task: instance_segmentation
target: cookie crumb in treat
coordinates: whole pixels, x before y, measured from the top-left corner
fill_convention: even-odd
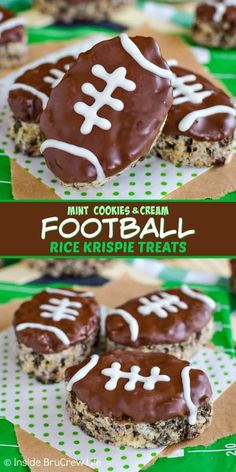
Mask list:
[[[31,300],[22,304],[15,314],[14,321],[14,326],[18,344],[18,354],[19,362],[22,368],[26,373],[30,373],[43,383],[50,383],[62,381],[66,368],[82,360],[91,353],[92,348],[96,342],[99,326],[99,322],[100,308],[91,292],[82,292],[65,288],[49,288],[34,296]]]
[[[80,427],[84,432],[101,441],[112,444],[130,446],[137,448],[148,448],[171,445],[186,439],[191,439],[202,433],[210,424],[212,413],[212,406],[211,402],[212,392],[209,381],[205,373],[192,367],[188,362],[180,360],[172,356],[161,353],[152,353],[113,351],[99,356],[95,355],[76,366],[67,369],[65,375],[67,395],[67,408],[71,422]]]

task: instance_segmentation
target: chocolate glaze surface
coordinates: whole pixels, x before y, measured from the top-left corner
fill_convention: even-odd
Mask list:
[[[139,301],[140,297],[130,300],[118,308],[124,309],[129,313],[137,320],[139,327],[139,335],[136,341],[131,341],[131,335],[129,326],[125,320],[119,315],[115,314],[107,317],[106,322],[106,336],[111,340],[119,344],[130,346],[136,348],[143,346],[159,344],[171,344],[184,342],[194,333],[199,333],[211,319],[212,315],[212,309],[205,303],[199,300],[190,297],[186,295],[179,289],[172,289],[170,290],[156,291],[144,296],[149,299],[153,295],[161,296],[162,292],[176,295],[184,302],[188,305],[187,309],[178,308],[177,313],[172,313],[168,311],[168,316],[165,318],[161,318],[153,313],[145,316],[138,312],[138,307],[143,306]]]
[[[196,81],[192,82],[188,82],[188,85],[193,84],[197,82],[203,84],[203,91],[208,90],[213,92],[211,95],[203,99],[202,103],[195,104],[188,101],[182,104],[176,105],[172,105],[163,130],[164,134],[174,137],[184,135],[199,141],[216,141],[227,140],[232,141],[236,125],[236,117],[229,114],[223,113],[197,119],[190,128],[190,129],[184,132],[181,132],[178,127],[179,123],[187,114],[197,110],[199,110],[218,105],[225,105],[233,108],[233,103],[230,97],[222,90],[214,85],[204,77],[191,71],[178,66],[174,66],[170,68],[178,78],[186,75],[193,74],[196,76]]]
[[[0,45],[1,45],[12,42],[20,42],[24,39],[25,35],[25,29],[23,23],[22,25],[16,26],[0,33]],[[7,20],[14,18],[16,18],[15,14],[9,10],[1,6],[0,7],[0,24],[4,23]]]
[[[216,11],[216,7],[210,3],[206,2],[201,2],[198,6],[196,10],[196,14],[197,20],[203,21],[205,22],[214,23],[214,27],[218,26],[221,30],[224,23],[224,29],[229,33],[236,34],[236,6],[234,5],[226,6],[225,11],[220,21],[216,21],[214,18]],[[215,3],[220,3],[225,4],[224,0],[222,1],[216,0]]]
[[[110,40],[99,43],[87,52],[81,54],[77,62],[70,70],[56,89],[52,93],[47,107],[42,114],[40,122],[41,129],[47,139],[52,138],[84,148],[94,153],[101,165],[106,177],[113,176],[144,156],[148,153],[163,124],[172,101],[172,88],[168,79],[164,79],[144,69],[123,49],[119,36]],[[74,105],[80,101],[88,105],[92,105],[94,101],[92,97],[82,92],[81,88],[83,84],[89,82],[99,91],[103,91],[105,84],[104,80],[93,75],[90,69],[97,64],[102,65],[109,74],[119,67],[125,67],[127,71],[126,78],[136,83],[136,89],[132,91],[127,91],[119,87],[112,93],[112,97],[121,100],[124,104],[123,111],[116,111],[106,104],[99,110],[98,115],[110,121],[112,126],[108,131],[95,125],[89,135],[84,135],[79,131],[84,121],[84,116],[74,111]],[[59,179],[68,184],[79,183],[90,183],[97,180],[97,172],[93,164],[85,159],[54,148],[47,148],[44,153],[47,165],[50,169]],[[158,46],[152,38],[140,37],[131,38],[146,58],[153,63],[164,69],[169,69],[162,57]]]
[[[159,420],[188,415],[189,412],[183,396],[183,389],[181,377],[181,370],[190,363],[183,361],[169,355],[160,353],[149,353],[121,351],[114,351],[100,356],[98,364],[82,379],[74,384],[71,391],[82,401],[86,403],[91,411],[95,412],[99,412],[106,416],[122,421],[128,421],[154,423]],[[160,367],[160,375],[169,375],[170,381],[166,382],[160,381],[156,383],[154,390],[145,390],[141,382],[136,382],[136,387],[134,391],[126,391],[123,386],[127,383],[127,379],[119,379],[117,386],[112,392],[105,389],[105,384],[110,378],[100,373],[105,368],[109,368],[113,362],[120,362],[122,371],[129,372],[131,367],[136,365],[141,368],[140,375],[149,376],[152,367]],[[208,379],[206,375],[203,371],[195,369],[190,370],[191,398],[197,408],[201,407],[211,399],[212,393],[211,387]],[[65,375],[66,381],[69,381],[72,377],[80,368],[88,363],[87,359],[78,365],[67,369]]]
[[[14,318],[14,328],[21,323],[30,322],[43,324],[46,328],[47,325],[54,326],[60,329],[66,334],[70,341],[70,346],[66,346],[54,333],[47,331],[43,331],[36,328],[30,328],[20,331],[15,330],[18,341],[33,349],[36,353],[49,354],[60,352],[78,342],[86,341],[89,336],[96,331],[99,325],[99,306],[93,297],[81,297],[81,292],[73,290],[76,296],[70,297],[56,293],[49,293],[45,291],[38,293],[30,300],[22,304],[16,312]],[[44,311],[39,307],[43,304],[48,304],[51,298],[56,298],[60,300],[64,298],[68,298],[74,302],[80,302],[82,307],[77,310],[79,314],[74,321],[65,319],[59,321],[55,321],[51,318],[44,318],[39,315]]]
[[[39,123],[40,117],[43,110],[42,100],[32,93],[19,88],[16,90],[10,90],[8,101],[12,112],[15,118],[27,123]],[[72,64],[75,60],[73,56],[67,56],[62,58],[55,63],[49,62],[44,63],[31,69],[29,69],[16,79],[15,83],[22,83],[34,87],[37,91],[42,92],[49,97],[52,90],[52,85],[43,80],[48,76],[55,78],[55,76],[49,72],[54,69],[56,69],[65,73],[65,67]]]

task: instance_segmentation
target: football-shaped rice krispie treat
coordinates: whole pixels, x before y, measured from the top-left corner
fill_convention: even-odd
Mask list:
[[[195,41],[200,44],[209,47],[226,48],[224,49],[236,48],[236,0],[208,0],[202,2],[197,6],[195,20],[192,29],[192,36]]]
[[[222,90],[214,85],[204,77],[200,75],[178,66],[172,66],[172,71],[175,75],[173,81],[174,93],[173,104],[170,111],[162,133],[153,151],[159,157],[175,164],[180,163],[184,165],[200,167],[205,166],[220,165],[229,162],[232,154],[232,144],[236,123],[236,113],[231,98]]]
[[[48,167],[65,185],[70,185],[78,188],[83,186],[100,185],[110,178],[130,167],[147,154],[158,138],[167,116],[172,100],[171,71],[162,57],[157,43],[151,38],[141,36],[130,38],[125,34],[100,43],[81,55],[76,63],[66,74],[58,86],[52,92],[47,106],[41,116],[40,124],[45,140],[41,147]]]
[[[71,422],[79,427],[86,433],[105,443],[130,446],[137,448],[150,448],[174,444],[186,439],[191,439],[202,433],[210,424],[212,413],[212,406],[211,402],[212,392],[208,378],[204,372],[194,368],[188,363],[168,354],[118,351],[113,351],[99,356],[95,354],[81,363],[66,370],[67,407]]]
[[[24,24],[24,20],[16,15],[12,12],[4,7],[0,6],[0,69],[16,67],[23,63],[26,59],[27,52],[28,48],[27,45],[27,41]]]
[[[98,274],[103,267],[113,264],[113,261],[108,259],[90,259],[92,258],[84,259],[40,259],[24,259],[24,264],[33,269],[37,270],[43,275],[48,275],[55,278],[58,278],[64,275],[68,276],[77,277],[85,277]]]
[[[81,361],[91,353],[92,346],[95,344],[99,327],[99,323],[100,309],[92,293],[81,292],[64,288],[60,289],[56,288],[49,288],[44,291],[35,295],[32,299],[22,304],[15,314],[14,321],[14,327],[18,344],[18,355],[20,364],[23,370],[27,373],[33,374],[38,380],[44,383],[50,383],[62,381],[66,368]]]
[[[120,7],[126,5],[133,3],[134,0],[49,0],[36,0],[36,6],[44,13],[53,16],[55,19],[63,21],[67,23],[72,22],[76,20],[91,20],[96,22],[104,20],[110,17],[110,15]]]
[[[213,333],[212,313],[215,307],[215,302],[207,296],[187,286],[183,286],[180,288],[163,291],[159,290],[144,296],[135,298],[110,311],[103,323],[102,331],[106,336],[106,342],[107,350],[119,349],[132,350],[141,350],[145,352],[159,352],[172,354],[182,359],[190,359],[211,337]]]
[[[43,139],[40,131],[39,122],[43,109],[46,107],[51,91],[60,81],[67,70],[76,59],[72,56],[67,56],[54,63],[50,62],[43,63],[31,69],[29,69],[16,79],[15,83],[11,87],[9,94],[9,104],[12,114],[12,120],[10,128],[10,134],[16,145],[16,149],[30,156],[40,156],[40,148]]]

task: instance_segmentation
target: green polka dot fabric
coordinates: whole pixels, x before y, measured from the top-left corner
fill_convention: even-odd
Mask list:
[[[61,183],[51,172],[46,166],[43,157],[29,158],[21,153],[14,150],[14,143],[9,137],[9,129],[10,111],[7,105],[7,99],[10,87],[15,78],[20,72],[9,75],[1,84],[2,88],[0,94],[0,115],[2,115],[2,125],[0,128],[0,144],[9,158],[15,160],[24,168],[26,172],[30,172],[35,178],[45,184],[62,199],[71,200],[105,199],[114,200],[124,199],[133,200],[138,198],[143,200],[164,198],[166,195],[196,178],[207,170],[207,168],[194,169],[186,166],[176,165],[163,161],[155,157],[147,156],[143,161],[138,163],[133,167],[116,176],[103,185],[99,187],[78,190],[71,187],[64,187]],[[64,55],[82,51],[90,48],[94,43],[103,40],[105,35],[98,35],[92,40],[85,40],[76,48],[68,48],[63,51],[47,56],[47,60],[53,61]]]
[[[14,332],[12,328],[0,334],[0,364],[1,400],[0,415],[59,450],[101,472],[107,472],[127,470],[137,472],[157,456],[160,450],[137,450],[123,446],[117,447],[103,443],[91,438],[70,423],[65,406],[65,387],[63,383],[52,385],[43,385],[36,381],[33,377],[22,372],[16,361],[17,350]],[[236,364],[235,359],[231,358],[219,349],[215,350],[204,348],[192,361],[193,367],[202,369],[208,374],[212,384],[214,400],[236,380]]]

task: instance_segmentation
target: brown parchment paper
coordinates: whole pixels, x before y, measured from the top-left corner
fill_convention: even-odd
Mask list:
[[[236,190],[236,155],[234,155],[231,162],[228,165],[208,170],[203,174],[182,187],[172,192],[165,197],[167,199],[201,199],[210,198],[214,199],[219,198],[229,192]],[[144,26],[127,31],[131,35],[140,34],[146,36],[152,36],[159,42],[163,55],[167,59],[176,58],[180,64],[196,72],[200,73],[209,77],[209,73],[197,62],[190,48],[182,40],[177,34],[164,34],[156,31],[156,30],[144,25]],[[11,166],[13,190],[14,199],[30,199],[35,200],[56,199],[61,200],[51,189],[21,168],[18,163],[11,160]],[[30,47],[30,60],[42,57],[50,52],[56,51],[75,42],[71,42],[50,43],[39,45],[34,45]],[[217,80],[212,79],[214,83]]]
[[[191,441],[187,441],[168,448],[164,451],[162,455],[167,455],[180,448],[189,446],[208,445],[222,437],[228,436],[236,432],[236,382],[225,391],[214,403],[214,413],[211,426],[199,437]],[[147,293],[153,289],[153,283],[145,283],[135,280],[128,275],[124,273],[121,278],[108,283],[100,287],[86,287],[85,289],[92,290],[95,294],[99,302],[112,307],[123,303],[132,297]],[[23,457],[27,460],[40,459],[41,461],[45,457],[58,461],[66,456],[62,455],[59,451],[51,447],[17,427],[15,429],[19,446]],[[0,330],[7,328],[11,323],[14,311],[23,300],[16,300],[0,306]],[[45,467],[31,466],[32,472],[45,472]],[[56,465],[49,468],[54,472],[61,470],[66,470],[63,466]],[[91,472],[91,468],[81,464],[80,472]],[[68,466],[66,469],[70,472],[74,471],[74,466]]]

